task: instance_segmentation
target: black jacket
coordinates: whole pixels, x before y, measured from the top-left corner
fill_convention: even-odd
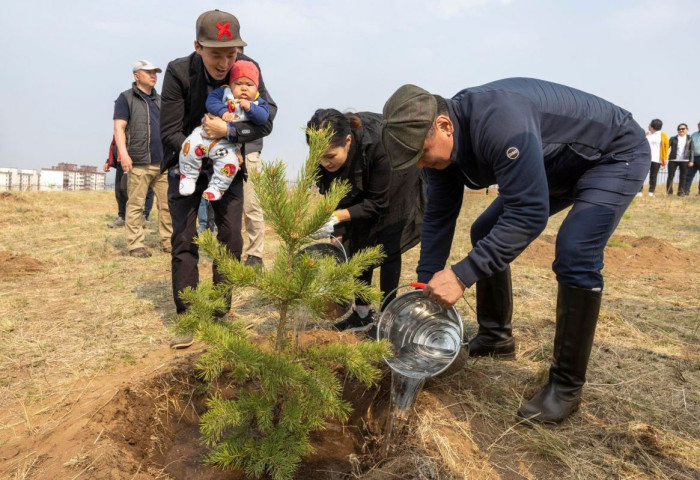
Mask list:
[[[333,180],[337,178],[348,180],[352,189],[339,203],[338,208],[347,208],[352,221],[339,224],[335,233],[344,237],[351,253],[376,243],[384,231],[402,231],[402,238],[400,248],[402,253],[418,243],[420,236],[420,229],[426,200],[424,176],[418,168],[392,172],[389,160],[386,156],[381,139],[382,118],[379,114],[368,112],[355,113],[362,120],[362,127],[351,132],[352,142],[348,155],[348,159],[339,171],[331,173],[319,166],[319,178],[317,185],[322,194],[328,190]],[[385,251],[389,255],[395,252]]]
[[[202,118],[206,112],[205,102],[209,93],[205,68],[200,55],[194,52],[188,56],[174,60],[169,63],[165,73],[162,93],[161,118],[161,138],[164,149],[164,154],[161,171],[177,165],[179,151],[185,139],[196,127],[201,125]],[[269,135],[277,109],[276,104],[267,91],[261,73],[259,81],[259,94],[269,105],[270,119],[263,125],[258,126],[248,122],[239,122],[235,124],[238,135],[236,143],[245,143],[246,153],[262,151],[262,137]],[[236,59],[256,62],[240,52]]]
[[[693,163],[694,159],[694,149],[693,142],[690,135],[686,135],[687,140],[685,146],[684,150],[679,156],[678,151],[678,135],[669,138],[669,155],[668,159],[674,161],[679,161],[687,160]]]

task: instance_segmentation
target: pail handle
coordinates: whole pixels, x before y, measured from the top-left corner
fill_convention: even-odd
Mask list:
[[[388,293],[383,300],[380,306],[380,311],[383,311],[386,303],[386,300],[392,296],[396,292],[400,289],[407,287],[411,287],[419,289],[424,289],[427,284],[419,282],[413,282],[409,284],[400,285]]]
[[[338,241],[337,237],[330,235],[330,239],[335,240],[335,245],[339,246],[345,258],[346,263],[348,260],[348,256],[343,246],[341,241]]]

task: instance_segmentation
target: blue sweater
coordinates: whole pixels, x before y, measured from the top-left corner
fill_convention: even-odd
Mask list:
[[[221,117],[224,113],[229,112],[226,95],[226,90],[231,91],[227,86],[223,86],[214,90],[207,95],[206,105],[207,111],[213,115]],[[250,101],[250,111],[244,111],[246,118],[244,119],[250,121],[256,125],[262,125],[266,123],[269,117],[269,108],[267,103],[260,95],[254,102]]]
[[[575,174],[564,168],[556,168],[557,161],[572,155],[593,163],[614,159],[614,154],[629,150],[646,141],[643,129],[633,120],[629,112],[593,95],[565,86],[529,78],[511,78],[464,90],[447,101],[449,113],[455,129],[451,164],[444,170],[425,168],[428,180],[428,203],[421,236],[421,252],[417,272],[419,281],[426,282],[437,272],[444,268],[449,255],[465,187],[476,190],[496,183],[505,209],[488,235],[477,243],[466,257],[451,267],[467,288],[479,280],[502,270],[520,254],[545,228],[549,215],[549,207],[550,187]],[[599,181],[601,187],[615,191],[615,179],[604,178]]]

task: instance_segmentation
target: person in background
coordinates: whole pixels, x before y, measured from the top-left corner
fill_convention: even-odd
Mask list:
[[[116,219],[107,226],[110,228],[116,228],[125,226],[125,213],[128,196],[127,185],[127,175],[124,174],[118,154],[114,139],[113,137],[110,147],[107,160],[103,166],[103,170],[106,174],[111,168],[115,168],[115,196],[118,208],[118,215]],[[147,223],[153,204],[154,194],[153,189],[149,187],[144,208],[143,223]]]
[[[646,137],[651,149],[651,163],[649,173],[649,184],[648,197],[654,197],[658,173],[660,169],[665,167],[668,156],[669,148],[669,139],[665,132],[661,131],[663,123],[660,119],[653,119],[648,126]],[[642,190],[636,196],[642,197]]]
[[[684,123],[680,123],[677,128],[678,135],[669,138],[669,152],[668,175],[666,189],[668,195],[673,195],[673,186],[676,170],[679,170],[679,178],[677,195],[681,197],[686,195],[685,187],[686,179],[689,163],[694,162],[694,151],[693,142],[687,134],[688,126]]]
[[[163,151],[160,139],[160,97],[154,87],[161,69],[154,66],[147,60],[139,60],[133,67],[134,82],[131,89],[122,92],[115,102],[114,117],[114,137],[123,171],[128,174],[126,214],[125,219],[127,251],[130,256],[142,258],[151,257],[151,252],[145,248],[145,238],[143,226],[143,220],[146,198],[149,187],[154,188],[157,204],[161,250],[166,253],[170,252],[170,241],[172,233],[172,227],[167,198],[167,178],[160,170]]]
[[[207,229],[211,230],[214,235],[216,235],[216,228],[214,220],[214,215],[213,210],[210,203],[206,198],[202,197],[198,210],[197,214],[198,220],[198,227],[197,232],[198,234],[202,232]]]
[[[248,240],[245,246],[244,254],[246,258],[244,264],[248,266],[263,266],[263,257],[265,233],[265,229],[263,211],[251,182],[246,181],[244,184],[244,195],[243,222]],[[260,170],[261,166],[261,152],[263,144],[262,138],[248,144],[246,148],[244,163],[247,172],[251,173]],[[244,53],[244,46],[238,48],[238,53]]]
[[[698,131],[694,132],[690,137],[693,147],[693,156],[688,165],[688,170],[685,183],[684,192],[688,195],[690,195],[693,180],[696,173],[700,172],[700,123],[697,124]],[[700,178],[699,178],[697,195],[700,195]]]

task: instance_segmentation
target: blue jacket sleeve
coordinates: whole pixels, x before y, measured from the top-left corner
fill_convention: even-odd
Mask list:
[[[260,96],[257,101],[257,105],[251,102],[250,109],[246,114],[249,120],[256,125],[262,125],[266,123],[269,118],[269,108],[267,102]]]
[[[545,229],[549,215],[549,196],[541,140],[539,113],[530,100],[520,95],[486,92],[479,95],[472,108],[480,114],[471,118],[470,130],[476,156],[493,170],[499,187],[499,196],[503,203],[503,212],[487,236],[477,242],[466,258],[452,266],[454,272],[466,286],[470,286],[480,279],[501,271],[521,253]]]
[[[221,87],[216,89],[209,93],[207,97],[206,104],[206,108],[209,113],[221,117],[224,113],[228,112],[228,106],[223,100],[224,93],[225,87]]]
[[[463,177],[457,165],[451,165],[446,170],[425,169],[427,179],[428,199],[426,210],[424,214],[421,235],[421,248],[419,262],[416,270],[419,282],[428,282],[434,274],[444,268],[450,253],[450,248],[453,240],[457,218],[461,209],[464,192]]]

